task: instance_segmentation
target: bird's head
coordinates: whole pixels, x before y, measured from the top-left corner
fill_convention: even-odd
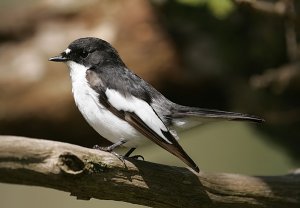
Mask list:
[[[101,39],[96,38],[92,37],[87,37],[85,38],[81,38],[74,41],[59,55],[51,58],[50,57],[49,61],[71,63],[69,62],[74,62],[78,64],[82,65],[86,67],[91,67],[97,65],[107,64],[118,65],[124,65],[124,64],[119,56],[117,51],[107,42]]]

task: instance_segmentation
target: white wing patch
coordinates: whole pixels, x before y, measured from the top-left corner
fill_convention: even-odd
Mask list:
[[[172,144],[172,142],[167,139],[162,133],[161,130],[165,131],[169,131],[161,120],[156,114],[152,108],[148,103],[133,96],[131,96],[125,97],[115,90],[111,89],[107,89],[105,93],[108,99],[108,101],[112,106],[118,110],[121,110],[135,113],[145,124],[155,132],[163,139],[170,144]]]

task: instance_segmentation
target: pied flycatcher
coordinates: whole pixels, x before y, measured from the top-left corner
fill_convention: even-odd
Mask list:
[[[259,122],[264,120],[254,116],[238,113],[183,106],[172,102],[165,97],[148,83],[128,69],[120,57],[117,51],[106,41],[92,37],[78,39],[71,43],[66,50],[59,55],[49,59],[50,61],[63,62],[69,66],[72,83],[72,90],[76,105],[86,120],[99,134],[113,143],[113,145],[100,149],[110,151],[121,145],[131,148],[124,156],[129,156],[137,146],[143,144],[147,138],[179,158],[190,167],[197,172],[199,172],[199,168],[183,149],[178,142],[177,130],[189,128],[201,124],[206,121],[214,119],[237,120]]]

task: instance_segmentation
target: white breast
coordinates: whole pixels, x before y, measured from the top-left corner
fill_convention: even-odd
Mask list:
[[[72,90],[75,102],[80,111],[89,124],[102,136],[110,141],[114,143],[120,141],[118,140],[124,139],[128,141],[124,146],[131,147],[135,147],[145,142],[144,138],[141,134],[125,121],[119,118],[106,109],[99,103],[98,99],[98,95],[88,84],[86,78],[86,72],[87,68],[83,66],[72,61],[68,61],[67,64],[70,69],[70,73],[72,82]]]

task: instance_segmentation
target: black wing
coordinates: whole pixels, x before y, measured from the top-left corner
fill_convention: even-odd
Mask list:
[[[143,100],[132,95],[124,95],[113,89],[105,88],[102,86],[103,82],[95,72],[88,70],[87,75],[87,79],[90,85],[99,95],[99,100],[102,105],[115,115],[121,119],[126,121],[133,127],[143,135],[147,138],[179,158],[185,163],[193,169],[199,173],[199,169],[192,159],[190,158],[177,141],[151,106],[150,104]]]

